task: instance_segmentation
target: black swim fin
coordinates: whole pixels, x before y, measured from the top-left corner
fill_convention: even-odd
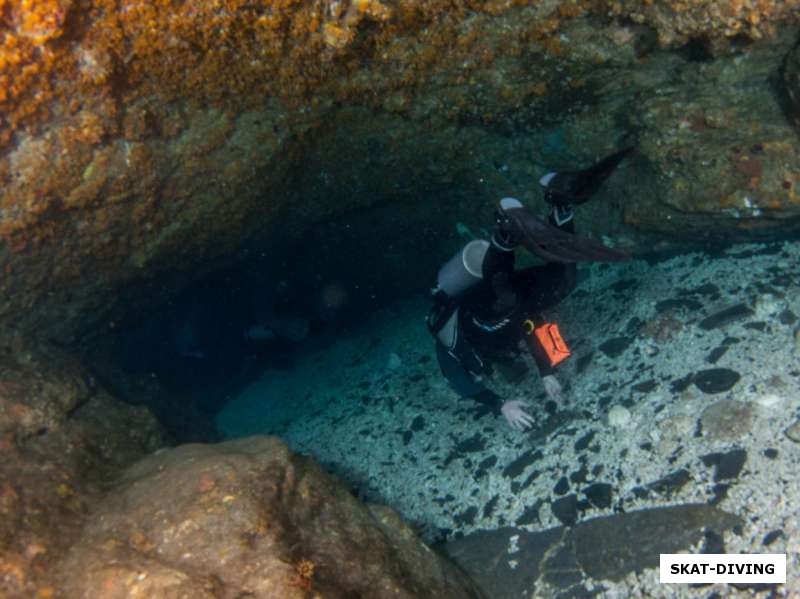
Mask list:
[[[532,214],[526,207],[509,209],[505,211],[520,239],[522,244],[527,250],[549,262],[568,263],[582,261],[605,262],[615,262],[628,260],[632,257],[625,252],[611,248],[595,240],[566,232],[550,224],[542,217]]]
[[[605,158],[589,168],[579,171],[557,172],[544,183],[545,191],[545,200],[549,203],[556,205],[578,205],[586,202],[595,194],[602,184],[611,174],[619,164],[634,148],[628,147]]]

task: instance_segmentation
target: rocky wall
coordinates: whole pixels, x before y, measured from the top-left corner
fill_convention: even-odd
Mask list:
[[[120,286],[145,285],[157,275],[193,272],[197,276],[234,254],[248,235],[282,230],[293,241],[327,218],[388,204],[404,206],[413,231],[425,224],[438,234],[461,216],[486,210],[475,201],[491,201],[501,186],[536,199],[530,180],[545,169],[590,160],[634,135],[640,144],[635,170],[642,174],[625,192],[649,199],[643,209],[616,207],[602,223],[606,232],[626,223],[645,231],[665,232],[666,212],[707,216],[727,234],[762,225],[771,230],[797,215],[797,145],[769,86],[797,36],[796,2],[517,2],[508,0],[440,2],[206,0],[202,2],[105,0],[4,0],[0,6],[0,238],[0,321],[68,343],[87,328],[111,326],[129,308],[113,305]],[[344,129],[350,149],[378,136],[392,159],[369,168],[369,154],[337,153],[332,167],[311,172],[307,157],[330,158],[330,143]],[[454,198],[440,221],[417,209],[430,192],[445,189]],[[691,164],[683,180],[672,174],[674,159]],[[720,175],[733,177],[726,189],[709,191]],[[710,170],[692,152],[715,154]],[[344,188],[354,173],[369,184]],[[140,300],[154,302],[159,294],[149,289]],[[380,136],[393,130],[403,143]],[[317,189],[337,191],[335,202]],[[355,127],[349,109],[362,112]]]
[[[409,526],[389,507],[362,505],[339,481],[322,471],[311,459],[292,454],[278,438],[255,437],[216,445],[191,444],[166,450],[169,440],[145,408],[126,405],[114,399],[92,374],[60,350],[17,343],[14,351],[0,354],[0,594],[5,598],[68,599],[82,597],[164,597],[191,596],[217,598],[244,595],[263,598],[315,597],[483,597],[480,591],[459,569],[427,548]]]
[[[390,508],[362,505],[339,483],[309,459],[293,455],[279,439],[267,437],[254,437],[216,445],[188,445],[152,456],[124,472],[113,491],[93,511],[92,522],[84,528],[80,541],[60,566],[65,597],[226,597],[281,598],[330,597],[401,598],[438,597],[458,599],[480,599],[483,595],[465,574],[423,544],[412,530]]]
[[[685,0],[681,2],[460,0],[431,2],[360,0],[0,0],[0,450],[0,595],[57,597],[65,580],[55,580],[53,567],[79,538],[83,540],[68,587],[75,593],[105,591],[109,577],[121,595],[133,589],[224,596],[228,589],[273,588],[301,595],[314,588],[364,592],[397,583],[458,588],[449,575],[420,568],[418,541],[401,525],[380,529],[393,515],[361,511],[311,465],[294,463],[280,447],[271,449],[285,458],[274,478],[256,476],[268,459],[244,449],[234,451],[235,473],[214,450],[191,448],[153,458],[138,469],[148,491],[128,486],[97,507],[119,470],[168,441],[146,410],[120,405],[73,357],[20,339],[38,337],[69,345],[88,332],[114,330],[117,320],[156,303],[224,261],[235,261],[246,238],[265,250],[301,243],[325,267],[367,254],[397,288],[428,285],[410,262],[429,274],[457,242],[456,222],[476,229],[489,220],[493,199],[509,193],[542,207],[534,181],[547,170],[583,164],[626,143],[638,149],[606,187],[599,202],[582,208],[578,226],[639,252],[655,239],[673,247],[707,234],[730,239],[753,234],[790,234],[800,213],[800,163],[796,124],[798,112],[797,2]],[[329,538],[312,528],[302,554],[291,548],[291,536],[269,536],[250,489],[311,495],[311,509],[298,502],[294,521],[330,522],[318,488],[337,495],[356,515],[357,531],[383,549],[403,547],[402,568],[364,575],[333,576]],[[176,457],[195,459],[218,479],[196,469],[171,468],[169,480],[191,484],[173,488],[172,532],[181,532],[183,514],[202,516],[242,570],[196,573],[183,562],[183,541],[205,538],[193,528],[186,537],[158,538],[166,530],[143,518],[137,530],[119,504],[162,496],[155,467]],[[274,541],[279,551],[258,554],[271,569],[268,577],[247,569],[250,557]],[[105,520],[83,529],[88,514],[104,514]],[[300,470],[317,486],[289,481]],[[244,517],[239,521],[224,518],[227,509]],[[106,549],[119,561],[106,563]]]
[[[50,598],[60,596],[62,581],[55,575],[54,566],[76,540],[91,508],[119,470],[167,443],[167,439],[153,417],[143,408],[134,408],[116,400],[82,367],[72,358],[59,351],[16,344],[13,352],[3,351],[0,359],[0,596],[9,598],[24,597]]]

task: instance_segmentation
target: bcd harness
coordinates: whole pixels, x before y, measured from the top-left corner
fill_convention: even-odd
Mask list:
[[[437,276],[437,285],[432,291],[434,305],[426,320],[430,331],[455,359],[462,361],[457,354],[459,297],[462,293],[482,280],[482,263],[490,244],[484,240],[474,240],[468,244],[441,268]],[[537,327],[533,320],[529,319],[522,322],[527,334],[535,336],[543,350],[551,366],[555,366],[572,355],[555,323],[544,323]],[[512,319],[507,317],[495,322],[487,323],[472,317],[472,324],[490,334],[496,333],[511,323]],[[477,353],[471,349],[472,354],[481,362]]]

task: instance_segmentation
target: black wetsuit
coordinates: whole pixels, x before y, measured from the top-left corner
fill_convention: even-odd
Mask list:
[[[536,363],[542,377],[554,372],[543,348],[534,335],[528,335],[524,322],[531,319],[538,327],[543,321],[540,312],[557,304],[573,290],[576,282],[576,267],[574,263],[551,263],[514,271],[514,251],[493,242],[488,249],[482,265],[482,280],[460,296],[455,304],[459,308],[456,340],[450,348],[437,341],[437,355],[441,370],[452,386],[461,396],[475,399],[499,414],[502,399],[474,378],[491,371],[491,362],[503,362],[514,358],[520,354],[520,341],[524,340]],[[573,233],[574,224],[571,220],[559,227]],[[452,301],[440,295],[438,303]],[[433,310],[447,309],[440,305]]]

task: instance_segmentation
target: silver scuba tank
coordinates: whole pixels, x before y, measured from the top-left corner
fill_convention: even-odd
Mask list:
[[[440,269],[437,276],[437,290],[441,290],[449,297],[455,297],[482,280],[482,264],[490,244],[487,240],[477,239],[468,243],[446,263]]]

